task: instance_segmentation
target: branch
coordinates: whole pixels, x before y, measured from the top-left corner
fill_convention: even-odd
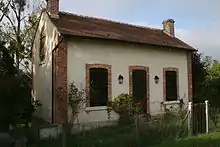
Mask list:
[[[20,62],[19,64],[23,66],[29,73],[31,73],[31,69],[29,68],[24,64]]]
[[[15,25],[12,21],[10,17],[7,15],[4,16],[9,20],[9,21],[12,26],[12,27],[15,32],[16,35],[17,33],[17,31]]]
[[[9,32],[3,33],[5,32],[0,31],[0,33],[4,34],[5,36],[11,39],[16,42],[16,38],[15,40],[13,37],[11,37]]]
[[[22,39],[21,38],[21,42],[23,42],[27,34],[30,35],[29,32],[31,29],[35,27],[35,26],[38,22],[37,20],[32,26],[27,29]]]
[[[16,10],[16,6],[11,4],[10,2],[10,4],[11,8],[15,14],[15,15],[18,21],[19,17],[18,14]],[[14,4],[14,3],[13,2],[13,4]]]
[[[0,19],[0,23],[1,22],[7,12],[4,12],[1,10],[3,14]],[[4,8],[8,8],[12,0],[9,0],[9,1],[6,7]],[[0,2],[3,3],[3,0]]]
[[[24,20],[26,17],[25,15],[24,17],[19,20],[20,22]]]

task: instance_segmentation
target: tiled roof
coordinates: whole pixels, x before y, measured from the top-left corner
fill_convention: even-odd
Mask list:
[[[163,30],[159,29],[155,29],[146,27],[137,26],[129,24],[121,23],[113,21],[102,19],[77,15],[69,13],[64,12],[60,12],[59,14],[59,18],[51,18],[53,22],[58,28],[58,29],[61,33],[61,34],[77,36],[97,38],[124,41],[143,44],[163,46],[179,48],[189,50],[195,50],[195,49],[177,38],[173,37],[170,36],[164,33]]]

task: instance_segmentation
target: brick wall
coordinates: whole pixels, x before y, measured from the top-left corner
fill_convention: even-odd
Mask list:
[[[188,76],[188,101],[191,102],[192,102],[193,98],[193,93],[192,78],[192,52],[188,52],[187,55],[187,62]]]
[[[67,110],[68,106],[67,102],[67,42],[66,40],[62,40],[61,45],[60,43],[58,47],[53,53],[53,85],[53,112],[53,122],[58,124],[65,123],[67,120]]]
[[[46,0],[47,2],[47,10],[50,14],[54,15],[58,15],[59,13],[59,0]]]

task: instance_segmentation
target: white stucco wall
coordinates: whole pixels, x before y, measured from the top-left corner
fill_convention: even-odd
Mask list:
[[[93,41],[86,39],[80,41],[72,39],[72,40],[68,42],[68,81],[70,84],[73,80],[79,88],[81,86],[85,87],[85,64],[92,64],[97,63],[104,64],[108,64],[112,66],[112,96],[113,98],[117,96],[122,93],[129,93],[129,66],[145,66],[149,67],[149,75],[150,97],[150,113],[153,115],[160,113],[162,110],[160,104],[163,100],[163,68],[170,67],[175,67],[179,69],[179,93],[180,99],[184,99],[184,103],[188,101],[188,89],[187,62],[186,53],[182,51],[159,49],[146,47],[128,44],[121,44],[113,42],[101,41]],[[79,122],[103,121],[107,120],[107,114],[105,110],[99,110],[95,111],[82,111],[79,116]],[[123,84],[118,84],[118,78],[119,73],[124,76],[124,80]],[[155,75],[159,76],[160,80],[158,84],[155,84],[154,79]],[[111,116],[117,118],[117,115],[114,114]],[[72,114],[69,110],[69,116]]]
[[[47,13],[43,13],[41,17],[41,18],[38,29],[36,34],[34,43],[33,48],[34,61],[33,62],[33,82],[34,98],[38,100],[42,103],[42,106],[38,113],[44,120],[51,122],[52,114],[52,50],[55,46],[57,42],[57,30],[49,18]],[[39,57],[40,41],[40,33],[43,26],[44,25],[46,36],[46,53],[44,62],[41,62]]]

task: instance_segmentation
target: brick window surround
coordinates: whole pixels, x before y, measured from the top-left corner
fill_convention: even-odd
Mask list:
[[[167,83],[166,78],[166,72],[169,71],[176,71],[176,74],[177,78],[176,76],[177,80],[177,100],[179,100],[179,69],[178,68],[170,67],[166,67],[168,68],[163,68],[163,93],[164,101],[166,101],[166,81]]]
[[[133,86],[132,77],[132,71],[137,70],[142,70],[146,71],[146,86],[147,88],[146,97],[147,113],[150,113],[150,93],[149,78],[149,68],[145,66],[129,66],[129,94],[132,95],[132,84]]]
[[[112,75],[111,71],[112,73],[111,65],[103,64],[86,64],[86,81],[85,79],[86,84],[85,82],[86,88],[86,106],[89,107],[90,107],[90,69],[93,68],[100,68],[107,69],[108,73],[108,101],[111,101],[112,99]]]

